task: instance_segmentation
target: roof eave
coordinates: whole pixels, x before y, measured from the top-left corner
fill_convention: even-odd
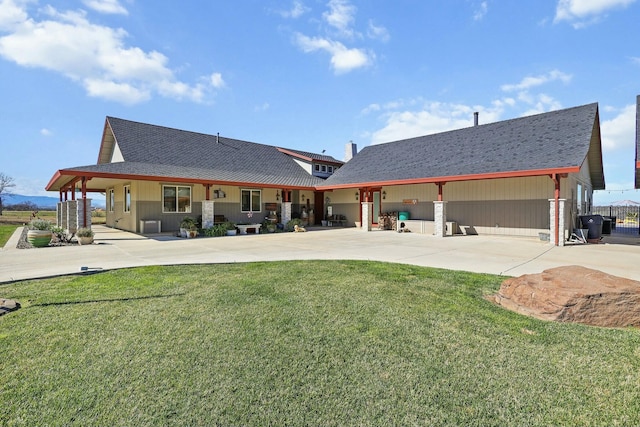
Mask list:
[[[316,189],[320,189],[324,190],[369,187],[374,187],[418,184],[441,183],[452,182],[512,178],[540,176],[550,176],[554,174],[560,174],[577,173],[581,170],[579,166],[560,168],[518,171],[499,172],[480,174],[445,176],[417,178],[397,180],[390,180],[342,184],[330,185],[332,184],[316,186]]]

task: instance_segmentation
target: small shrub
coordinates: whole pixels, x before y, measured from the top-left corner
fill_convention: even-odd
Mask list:
[[[34,219],[28,224],[29,229],[34,230],[50,230],[52,225],[49,221],[41,219]]]
[[[226,229],[223,224],[219,224],[208,228],[204,230],[204,232],[205,236],[212,237],[218,237],[223,236],[225,235],[227,230]]]
[[[286,223],[286,230],[289,231],[293,231],[295,227],[295,225],[298,225],[300,227],[304,226],[303,225],[303,223],[302,219],[296,218],[295,218]]]
[[[79,228],[76,233],[76,236],[79,237],[93,237],[94,235],[94,233],[92,229],[90,228]]]

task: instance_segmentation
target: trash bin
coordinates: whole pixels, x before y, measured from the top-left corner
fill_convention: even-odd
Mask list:
[[[603,217],[600,215],[583,215],[585,216],[580,216],[580,218],[583,228],[588,229],[588,234],[587,239],[589,240],[593,239],[598,240],[600,239],[602,235]]]
[[[610,235],[612,231],[612,222],[611,218],[605,217],[603,217],[602,230],[602,234],[605,235]]]
[[[410,218],[410,213],[405,211],[401,211],[397,214],[399,214],[398,220],[403,221],[409,220]]]
[[[617,218],[616,216],[611,216],[607,217],[604,217],[611,219],[611,230],[616,230],[616,226]]]

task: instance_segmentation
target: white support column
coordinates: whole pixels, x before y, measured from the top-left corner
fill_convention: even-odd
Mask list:
[[[566,230],[565,217],[565,205],[566,199],[559,199],[558,202],[559,209],[558,234],[558,246],[565,246],[565,234]],[[555,220],[556,216],[555,209],[555,199],[548,199],[550,203],[549,214],[550,212],[550,244],[555,245]]]
[[[434,235],[437,237],[446,237],[446,219],[447,221],[446,212],[446,201],[434,201]]]
[[[366,202],[361,202],[362,212],[362,227],[361,227],[363,231],[367,232],[371,231],[372,227],[373,202],[368,202],[364,201]]]
[[[214,223],[214,200],[202,200],[202,227],[206,229],[213,227]]]
[[[282,202],[281,211],[281,218],[282,224],[286,225],[291,219],[292,211],[292,202]]]

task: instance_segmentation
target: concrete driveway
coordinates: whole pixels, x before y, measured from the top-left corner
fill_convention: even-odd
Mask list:
[[[387,231],[364,232],[356,228],[332,229],[313,229],[305,233],[283,233],[210,238],[182,239],[163,234],[143,236],[98,225],[93,227],[95,234],[95,244],[87,246],[52,247],[37,249],[16,249],[20,229],[0,252],[0,283],[35,278],[77,273],[84,267],[91,269],[112,269],[138,266],[201,263],[228,263],[261,261],[329,259],[372,260],[513,276],[539,272],[548,268],[566,265],[581,265],[631,279],[640,280],[640,238],[605,238],[604,243],[556,247],[532,238],[484,236],[458,236],[439,238],[425,235]]]

